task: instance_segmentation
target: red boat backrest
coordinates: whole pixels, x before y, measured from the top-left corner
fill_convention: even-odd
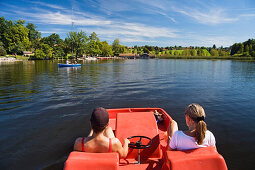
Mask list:
[[[119,165],[119,157],[118,153],[96,153],[78,152],[74,151],[72,152],[71,152],[67,160],[66,159],[64,170],[85,170],[83,169],[90,170],[103,170],[101,169],[108,170],[117,170]]]
[[[116,129],[115,133],[117,138],[123,143],[123,139],[132,136],[146,136],[152,139],[153,143],[151,147],[145,149],[141,149],[141,160],[145,160],[149,158],[161,158],[162,156],[159,143],[160,142],[157,123],[153,113],[151,112],[131,112],[127,113],[117,113],[116,124]],[[127,158],[131,158],[136,159],[137,157],[137,149],[133,149],[129,148],[129,152]],[[134,139],[139,141],[139,138]],[[146,144],[147,143],[149,142],[145,140]]]
[[[188,170],[192,169],[197,170],[227,170],[227,166],[225,161],[223,157],[216,151],[214,147],[208,147],[204,148],[201,148],[192,150],[182,151],[167,151],[164,156],[164,162],[163,169],[178,170]]]

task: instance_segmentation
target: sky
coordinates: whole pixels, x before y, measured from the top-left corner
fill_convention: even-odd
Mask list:
[[[1,5],[0,15],[9,20],[17,20],[22,19],[29,23],[35,24],[44,37],[56,32],[63,39],[67,37],[68,32],[72,31],[83,31],[89,36],[92,32],[96,32],[101,41],[105,40],[111,44],[118,37],[121,44],[125,45],[130,47],[136,45],[140,46],[145,45],[150,45],[163,47],[176,45],[185,47],[192,46],[202,46],[209,47],[214,45],[218,46],[229,47],[234,43],[243,42],[251,38],[255,38],[255,0],[78,0],[21,0],[0,0],[0,7]],[[75,24],[72,30],[72,22]]]

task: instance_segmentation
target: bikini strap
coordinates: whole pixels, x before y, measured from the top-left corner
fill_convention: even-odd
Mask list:
[[[109,140],[109,152],[112,152],[112,142],[110,137]]]
[[[84,143],[85,137],[83,137],[82,140],[81,144],[82,150],[82,152],[85,152],[84,147]]]

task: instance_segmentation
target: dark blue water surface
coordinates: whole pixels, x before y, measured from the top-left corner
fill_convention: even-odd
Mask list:
[[[185,130],[184,110],[187,105],[194,102],[201,104],[204,108],[207,115],[206,120],[208,127],[215,135],[219,153],[223,155],[230,169],[255,169],[254,159],[255,151],[255,62],[244,62],[224,60],[156,60],[136,60],[100,61],[85,63],[79,68],[58,68],[57,62],[49,61],[29,61],[9,63],[0,63],[0,165],[0,169],[60,169],[72,148],[75,138],[87,135],[89,131],[89,117],[93,108],[100,106],[107,108],[138,107],[160,107],[166,110],[179,124],[179,128]]]

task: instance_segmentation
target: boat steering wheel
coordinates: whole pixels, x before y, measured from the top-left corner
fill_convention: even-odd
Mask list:
[[[130,142],[128,146],[130,147],[128,148],[139,149],[144,149],[150,147],[152,144],[152,139],[148,137],[144,136],[133,136],[126,138],[129,139],[136,138],[140,138],[138,141],[134,142]],[[142,139],[143,138],[149,140],[149,143],[147,145],[143,145],[141,141]]]

